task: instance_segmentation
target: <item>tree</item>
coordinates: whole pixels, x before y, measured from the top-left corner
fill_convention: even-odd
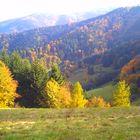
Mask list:
[[[19,106],[30,107],[29,105],[33,103],[30,102],[32,101],[27,98],[27,94],[30,94],[31,92],[31,82],[30,78],[31,68],[31,64],[28,59],[22,59],[18,52],[13,52],[10,57],[10,60],[9,67],[14,77],[18,82],[18,86],[17,91],[21,96],[22,97],[17,100],[17,102],[21,105]],[[32,98],[31,96],[30,98]]]
[[[4,60],[9,60],[8,63],[9,68],[13,75],[14,79],[18,81],[18,86],[17,91],[21,96],[21,98],[19,98],[15,101],[18,102],[20,106],[29,107],[42,107],[47,106],[43,103],[45,91],[44,90],[46,82],[48,79],[48,72],[45,66],[44,66],[37,60],[31,63],[30,62],[28,59],[23,59],[18,52],[14,51],[9,57],[8,55],[9,59],[6,59],[7,57],[6,53],[4,52],[0,55],[0,59]]]
[[[81,84],[78,82],[76,82],[74,86],[74,88],[72,92],[72,100],[71,105],[72,107],[76,107],[83,108],[85,105],[87,101],[84,97],[83,92],[84,94]]]
[[[61,73],[60,69],[58,65],[54,65],[52,68],[51,72],[51,76],[50,77],[54,79],[58,84],[62,85],[64,81],[64,78]]]
[[[44,94],[44,90],[46,82],[48,79],[48,72],[46,68],[37,60],[31,63],[30,62],[28,59],[22,59],[18,52],[13,52],[11,56],[10,57],[10,62],[9,66],[13,75],[14,75],[14,78],[18,81],[19,85],[17,89],[18,92],[21,96],[22,97],[17,100],[21,106],[28,107],[44,107],[44,104],[42,103],[44,98],[43,96]]]
[[[13,80],[11,73],[5,64],[1,61],[0,62],[0,107],[2,108],[9,107],[13,107],[14,105],[14,101],[17,96],[18,96],[16,92],[17,85],[17,81]]]
[[[10,58],[10,62],[9,67],[15,77],[16,77],[18,73],[20,73],[23,67],[23,60],[18,52],[14,51],[11,55]]]
[[[116,106],[130,106],[130,95],[131,95],[130,91],[130,87],[124,80],[119,82],[116,90],[113,95],[113,105]]]
[[[71,101],[72,101],[71,97],[71,93],[70,84],[66,82],[64,82],[64,83],[61,87],[60,85],[60,89],[61,103],[61,108],[69,108],[70,106]]]
[[[52,77],[47,83],[45,88],[46,94],[46,100],[48,107],[53,108],[66,108],[70,107],[71,100],[71,96],[69,84],[65,82],[63,85],[59,85]]]
[[[60,93],[60,86],[52,77],[47,83],[45,88],[46,94],[46,96],[48,107],[55,108],[60,108],[61,106],[61,97],[59,93]]]
[[[45,89],[46,83],[48,79],[48,73],[47,69],[43,65],[38,62],[40,61],[35,60],[37,61],[34,61],[31,65],[31,70],[29,75],[30,83],[30,93],[28,93],[26,94],[26,98],[28,98],[30,105],[30,107],[41,107],[39,106],[43,107],[46,106],[43,102],[45,95],[44,96],[45,92]]]
[[[4,62],[6,66],[9,66],[10,60],[10,58],[6,50],[4,48],[0,54],[0,60]]]

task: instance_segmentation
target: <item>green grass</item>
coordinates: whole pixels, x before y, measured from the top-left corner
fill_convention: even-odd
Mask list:
[[[132,107],[130,108],[97,108],[75,109],[63,109],[59,110],[53,109],[0,109],[0,140],[135,140],[140,139],[140,107]]]
[[[87,97],[85,98],[89,98],[93,96],[99,97],[99,96],[103,97],[106,101],[111,101],[113,96],[113,93],[116,87],[117,86],[112,83],[107,83],[109,84],[106,84],[101,87],[88,91],[85,96]]]

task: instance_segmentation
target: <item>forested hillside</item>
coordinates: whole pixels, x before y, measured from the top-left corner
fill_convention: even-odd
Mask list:
[[[73,24],[50,27],[37,28],[37,29],[26,31],[19,33],[4,34],[0,34],[0,47],[1,51],[4,47],[10,53],[15,50],[19,52],[23,58],[29,58],[31,62],[39,58],[42,64],[49,68],[55,64],[61,64],[61,68],[65,76],[72,81],[77,81],[77,79],[81,82],[86,89],[91,89],[92,87],[96,87],[113,80],[116,81],[120,72],[121,68],[137,55],[139,55],[140,51],[140,30],[139,26],[140,22],[140,8],[138,5],[137,7],[121,8],[115,10],[104,15]]]
[[[109,13],[103,16],[102,16],[84,21],[71,25],[57,26],[53,27],[41,28],[20,33],[16,33],[8,35],[1,34],[0,39],[1,41],[0,48],[6,47],[10,50],[19,49],[26,49],[27,57],[29,52],[36,53],[36,55],[44,55],[50,53],[46,51],[51,47],[51,51],[52,55],[55,55],[61,59],[62,61],[67,60],[76,61],[82,58],[93,55],[102,53],[106,51],[111,48],[119,46],[129,41],[133,42],[138,40],[140,31],[139,27],[140,7],[135,7],[131,8],[120,8]]]

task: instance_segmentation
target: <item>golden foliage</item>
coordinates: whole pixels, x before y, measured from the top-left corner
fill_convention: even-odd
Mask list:
[[[74,86],[74,88],[72,94],[72,98],[71,107],[77,107],[81,108],[85,107],[85,106],[87,102],[88,101],[84,98],[83,91],[81,84],[78,82],[76,82]]]
[[[61,98],[59,94],[60,92],[60,87],[58,83],[52,78],[47,82],[45,89],[47,95],[48,105],[49,107],[54,108],[60,108],[61,107],[60,102],[61,104]]]
[[[52,78],[47,82],[45,90],[47,95],[47,102],[49,107],[54,108],[60,108],[69,107],[70,105],[71,100],[71,96],[69,87],[66,83],[61,86]]]
[[[130,86],[123,80],[124,81],[120,81],[118,84],[118,86],[116,90],[113,95],[113,105],[116,106],[126,106],[126,107],[130,106],[130,94],[131,96],[130,90]]]
[[[110,107],[111,106],[109,102],[108,104],[102,97],[97,97],[96,96],[92,97],[87,103],[86,106],[89,107]]]
[[[12,106],[14,106],[14,102],[15,98],[19,95],[16,94],[17,82],[14,80],[13,79],[11,75],[11,73],[7,67],[6,67],[4,63],[0,61],[0,108],[14,107]]]
[[[63,107],[67,108],[71,106],[70,105],[72,99],[71,98],[71,94],[70,87],[68,83],[64,83],[61,87],[60,89],[61,103],[61,108],[65,108]]]

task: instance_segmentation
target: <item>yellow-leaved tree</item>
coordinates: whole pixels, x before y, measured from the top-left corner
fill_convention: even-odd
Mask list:
[[[19,95],[16,92],[17,85],[17,81],[13,80],[11,73],[6,65],[1,61],[0,62],[0,108],[5,108],[12,107],[14,106],[14,102],[15,98]]]
[[[52,78],[47,82],[45,89],[46,94],[47,98],[47,101],[48,107],[53,108],[60,108],[61,106],[61,98],[59,92],[60,94],[60,87],[58,83]]]
[[[80,83],[78,82],[76,82],[74,86],[74,88],[72,92],[72,98],[71,107],[77,107],[81,108],[85,107],[85,106],[87,102],[88,101],[84,98],[84,94],[83,89]]]
[[[69,108],[70,107],[71,99],[72,101],[71,97],[71,94],[70,87],[69,83],[64,82],[62,86],[60,88],[61,104],[61,108]]]
[[[130,105],[130,94],[131,96],[130,90],[130,86],[124,81],[126,80],[123,80],[119,82],[116,90],[113,95],[113,105],[116,106],[120,106],[129,107]]]
[[[70,107],[71,97],[69,86],[65,83],[63,85],[59,85],[52,77],[47,83],[45,88],[45,92],[46,94],[48,107],[53,108],[63,108]]]

